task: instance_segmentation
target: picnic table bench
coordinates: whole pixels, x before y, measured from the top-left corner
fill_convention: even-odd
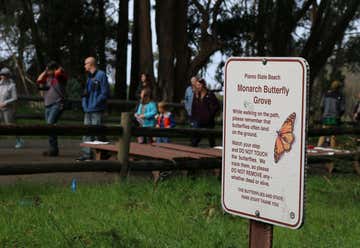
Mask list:
[[[348,156],[358,157],[358,151],[354,151],[337,149],[329,147],[313,147],[309,149],[307,149],[307,152],[308,158],[323,159],[335,158],[340,159],[344,158]],[[325,167],[330,175],[334,169],[334,165],[333,161],[329,161],[325,163]],[[360,166],[357,158],[353,163],[353,168],[356,174],[360,175]]]
[[[130,152],[129,150],[130,159],[134,160],[141,159],[153,159],[173,161],[184,159],[193,160],[211,158],[222,159],[222,150],[213,148],[200,148],[171,143],[163,143],[141,144],[132,142],[130,145]],[[353,151],[319,147],[313,147],[307,149],[308,158],[313,161],[324,159],[339,158],[343,156],[358,156],[357,151]],[[83,143],[79,146],[91,148],[95,153],[95,160],[110,159],[116,159],[116,155],[118,151],[117,144],[93,144]],[[334,168],[333,162],[328,162],[324,163],[328,173],[332,172]],[[356,173],[360,175],[360,168],[359,163],[355,160],[353,167]],[[153,175],[155,180],[159,177],[159,171],[153,171]],[[220,175],[220,169],[215,169],[214,171],[216,175]],[[184,171],[182,172],[185,174],[188,172]]]
[[[146,158],[150,159],[167,160],[175,162],[182,159],[194,160],[210,158],[212,159],[216,158],[221,160],[222,156],[222,152],[220,149],[208,148],[199,148],[191,147],[183,145],[168,143],[138,144],[140,143],[130,142],[130,148],[129,155],[131,160],[143,159]],[[95,155],[95,160],[116,159],[116,155],[118,151],[117,144],[103,144],[81,143],[80,146],[90,148],[94,151]],[[160,175],[160,171],[153,171],[152,173],[155,181],[157,181]],[[215,168],[214,173],[218,175],[220,172],[220,170]],[[183,174],[187,174],[187,171],[183,171],[182,170]]]

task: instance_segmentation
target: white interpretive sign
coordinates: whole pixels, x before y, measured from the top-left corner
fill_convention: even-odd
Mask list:
[[[229,58],[225,66],[224,99],[223,150],[222,190],[222,205],[226,212],[262,222],[295,229],[299,228],[303,222],[305,171],[306,157],[307,101],[307,85],[309,69],[306,61],[302,58],[260,58],[256,57],[244,58],[234,58]]]

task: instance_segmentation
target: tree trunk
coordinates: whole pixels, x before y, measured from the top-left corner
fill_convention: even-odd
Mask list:
[[[99,68],[103,70],[106,70],[106,57],[105,53],[106,39],[106,30],[105,3],[106,0],[96,0],[97,16],[97,30],[98,34],[97,47],[97,51],[99,63]]]
[[[71,15],[75,18],[79,18],[77,22],[74,22],[71,28],[72,32],[71,33],[69,45],[69,56],[68,60],[70,64],[67,69],[67,73],[78,80],[80,82],[82,78],[84,69],[83,67],[84,61],[84,55],[82,52],[82,49],[85,49],[84,44],[81,39],[83,32],[84,32],[82,28],[83,23],[82,16],[84,11],[84,7],[81,0],[75,0],[77,1],[72,0],[71,6],[74,13]],[[87,53],[85,56],[89,56]]]
[[[169,0],[165,1],[157,0],[156,3],[156,22],[157,40],[159,51],[158,79],[158,84],[160,91],[158,96],[161,97],[163,101],[173,101],[173,98],[175,81],[174,60],[175,50],[174,43],[175,45],[174,34],[176,32],[174,29],[174,21],[175,23],[174,13],[176,4],[176,0]]]
[[[184,0],[180,1],[176,1],[175,14],[175,35],[175,54],[176,58],[175,71],[174,101],[179,102],[183,100],[186,87],[189,83],[190,79],[187,75],[187,72],[189,68],[190,56],[190,50],[188,46],[187,18],[188,8],[188,0]]]
[[[34,14],[32,6],[32,1],[30,0],[22,0],[22,5],[25,13],[27,13],[27,18],[29,22],[31,31],[32,40],[35,47],[35,50],[38,64],[38,68],[37,69],[39,73],[45,66],[45,61],[44,57],[42,53],[42,49],[43,49],[41,37],[36,23],[35,21]]]
[[[205,66],[208,62],[210,58],[214,53],[222,48],[222,46],[221,41],[218,40],[214,37],[208,34],[205,34],[201,39],[199,52],[194,58],[191,62],[189,68],[187,77],[190,78],[193,76],[197,75],[201,68]]]
[[[215,52],[219,50],[223,47],[223,43],[217,34],[215,27],[217,22],[217,18],[219,14],[222,4],[224,0],[216,0],[213,7],[211,11],[210,8],[211,0],[208,0],[206,7],[201,4],[198,0],[194,0],[192,1],[198,10],[201,14],[201,20],[200,27],[201,37],[199,43],[199,48],[198,52],[189,64],[189,68],[187,76],[190,78],[195,75],[208,63],[210,58]],[[211,34],[209,33],[208,29],[211,29]]]
[[[326,10],[332,7],[331,3],[325,1],[321,1],[313,27],[310,36],[307,41],[301,54],[302,57],[306,58],[309,63],[311,69],[310,72],[310,84],[312,84],[319,71],[323,68],[337,43],[343,39],[345,31],[349,24],[356,14],[359,8],[360,4],[359,0],[354,0],[350,1],[346,1],[347,5],[344,12],[336,18],[330,11]],[[326,2],[329,5],[325,5]]]
[[[131,71],[130,94],[130,99],[135,99],[135,93],[139,82],[140,74],[145,73],[149,74],[154,83],[153,61],[152,40],[151,30],[150,9],[150,0],[134,0],[134,19],[133,23],[132,44],[132,52]]]
[[[267,30],[266,25],[270,22],[269,17],[270,9],[272,6],[272,1],[266,0],[259,0],[258,3],[257,11],[258,11],[256,23],[255,35],[257,54],[259,56],[265,56],[269,54],[267,54],[266,45],[266,38],[265,38]]]
[[[276,15],[269,35],[271,42],[271,56],[287,56],[291,55],[291,48],[292,34],[294,26],[292,25],[294,16],[293,17],[294,7],[294,1],[276,0],[275,11]],[[265,20],[268,22],[272,22],[269,20]],[[269,19],[272,17],[269,15]]]
[[[127,99],[127,87],[126,83],[127,75],[127,53],[129,24],[128,17],[129,0],[119,0],[119,19],[117,27],[118,27],[117,34],[117,42],[116,61],[115,90],[114,94],[115,98],[122,99]]]

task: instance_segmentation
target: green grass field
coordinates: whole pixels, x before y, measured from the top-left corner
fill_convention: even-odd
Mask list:
[[[220,202],[220,181],[212,177],[194,178],[173,178],[160,183],[156,188],[150,181],[123,182],[119,184],[99,185],[85,185],[79,184],[76,192],[72,192],[70,187],[31,184],[1,187],[0,192],[0,247],[247,247],[248,231],[248,220],[222,213]],[[275,227],[274,232],[274,247],[360,247],[360,178],[352,175],[343,175],[326,179],[321,176],[310,176],[307,185],[307,198],[305,224],[301,230],[291,230]]]

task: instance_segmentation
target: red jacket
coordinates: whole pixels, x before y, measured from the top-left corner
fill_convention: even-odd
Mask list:
[[[157,121],[157,125],[161,128],[171,128],[175,127],[175,120],[174,122],[173,117],[171,113],[172,112],[165,112],[167,113],[157,115],[156,117]]]
[[[61,68],[60,68],[55,71],[53,80],[51,81],[51,85],[53,85],[59,83],[66,83],[66,82],[68,78],[63,69]],[[48,79],[48,77],[46,74],[45,76],[38,80],[37,81],[38,84],[46,84]]]

